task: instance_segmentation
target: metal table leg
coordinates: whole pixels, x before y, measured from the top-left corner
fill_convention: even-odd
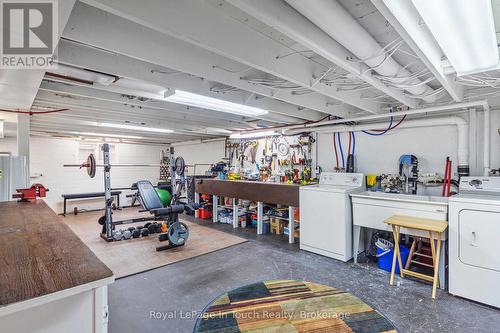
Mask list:
[[[257,234],[260,235],[263,233],[263,204],[262,202],[258,202],[257,205]]]
[[[288,226],[289,230],[289,243],[294,243],[295,241],[294,233],[295,229],[295,225],[294,214],[295,208],[291,206],[289,206],[289,222]]]

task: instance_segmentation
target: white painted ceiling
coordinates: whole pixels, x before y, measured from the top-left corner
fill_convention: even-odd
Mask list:
[[[292,38],[233,5],[231,0],[138,1],[130,0],[84,0],[76,1],[68,18],[56,51],[58,63],[115,77],[114,83],[105,85],[80,81],[47,73],[43,77],[29,71],[0,71],[0,88],[5,90],[0,99],[0,108],[39,111],[65,108],[64,112],[31,116],[31,130],[33,135],[49,135],[73,137],[86,137],[78,133],[123,134],[123,130],[99,127],[99,123],[114,123],[173,129],[171,134],[126,130],[127,134],[144,137],[136,141],[166,143],[197,139],[220,137],[223,130],[233,131],[320,120],[326,117],[345,117],[350,115],[388,112],[393,107],[407,107],[410,100],[418,108],[429,104],[420,99],[398,99],[384,93],[395,89],[390,87],[383,91],[309,49]],[[169,89],[177,89],[266,109],[272,112],[257,119],[171,103],[155,97]],[[402,38],[370,0],[337,0],[382,47]],[[421,80],[429,79],[428,85],[433,91],[444,88],[404,41],[392,55],[393,59],[412,73],[422,73]],[[465,100],[488,97],[493,106],[500,104],[498,88],[464,86]],[[498,30],[500,33],[500,0],[493,0],[493,6]],[[443,104],[455,102],[446,91],[432,104]],[[282,0],[265,0],[280,5],[288,5]],[[499,72],[485,73],[497,77]]]

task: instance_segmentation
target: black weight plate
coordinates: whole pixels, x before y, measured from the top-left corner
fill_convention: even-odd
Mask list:
[[[183,157],[180,156],[175,159],[175,173],[179,176],[180,176],[184,175],[185,167],[185,162],[183,158]]]
[[[98,220],[98,224],[103,225],[104,225],[106,220],[106,216],[101,216]]]
[[[91,153],[88,157],[86,162],[87,166],[87,172],[90,177],[90,178],[94,178],[96,173],[96,161],[94,155]]]

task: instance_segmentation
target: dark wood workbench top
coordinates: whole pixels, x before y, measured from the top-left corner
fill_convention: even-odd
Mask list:
[[[114,276],[112,271],[94,255],[94,254],[48,206],[42,199],[35,202],[20,203],[16,202],[0,202],[0,306],[5,306],[12,303],[23,301]]]
[[[196,182],[195,192],[205,194],[219,195],[227,197],[255,201],[259,201],[272,204],[281,204],[295,207],[299,207],[299,191],[300,185],[296,184],[292,184],[254,181],[236,180],[201,179]]]

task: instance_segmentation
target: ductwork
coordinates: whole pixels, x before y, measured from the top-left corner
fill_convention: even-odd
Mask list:
[[[410,79],[412,74],[405,69],[391,57],[387,55],[385,51],[380,45],[336,0],[316,0],[312,1],[296,0],[284,0],[351,52],[358,58],[363,61],[371,68],[379,74],[383,76],[401,78],[403,82],[406,76],[409,82],[404,82],[405,86],[404,89],[412,94],[421,98],[427,102],[434,102],[438,96],[435,91],[419,79]]]
[[[402,123],[398,128],[408,128],[429,127],[453,125],[457,127],[458,141],[457,155],[458,161],[458,170],[469,170],[469,151],[468,147],[469,133],[469,129],[468,122],[459,116],[445,116],[447,117],[442,117],[418,119],[409,120]],[[354,125],[355,126],[338,125],[326,126],[315,129],[315,132],[319,134],[326,133],[343,132],[369,130],[375,128],[385,128],[388,123],[370,123],[372,124]],[[297,134],[303,132],[299,129],[287,131],[287,135]]]

